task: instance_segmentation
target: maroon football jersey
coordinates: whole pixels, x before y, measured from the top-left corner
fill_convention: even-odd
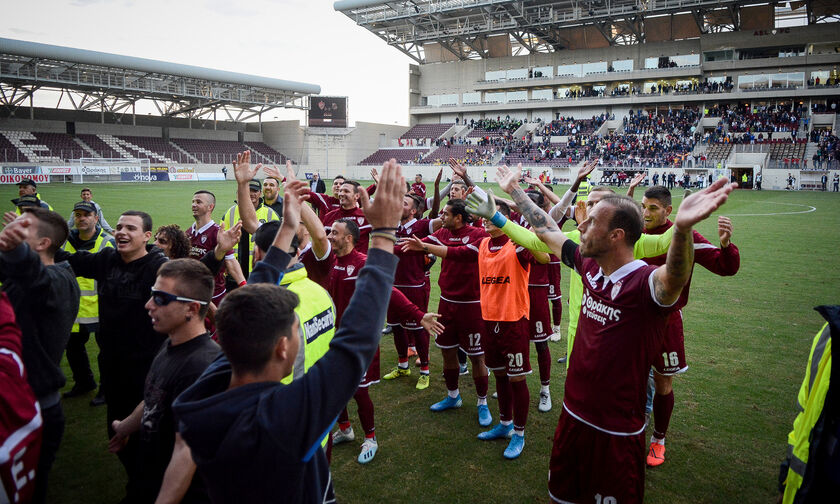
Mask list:
[[[411,184],[411,191],[421,197],[424,198],[426,197],[426,187],[424,183],[418,183],[416,182]]]
[[[361,208],[356,207],[349,210],[344,209],[339,207],[339,208],[330,212],[324,217],[323,222],[325,229],[329,232],[333,223],[338,220],[346,218],[355,220],[359,227],[359,232],[360,236],[355,248],[357,250],[363,254],[366,254],[368,247],[368,236],[371,231],[372,227],[367,221]]]
[[[327,291],[329,284],[329,275],[335,261],[335,256],[332,251],[330,242],[328,240],[326,256],[321,259],[317,258],[312,248],[311,243],[307,245],[299,255],[298,261],[302,263],[307,271],[308,278],[318,284]]]
[[[194,222],[187,231],[191,245],[189,257],[200,260],[206,253],[215,249],[217,242],[217,236],[220,226],[211,220],[200,229],[196,229],[196,225]],[[218,305],[226,292],[225,281],[225,269],[223,264],[214,279],[213,302]],[[226,254],[225,259],[235,259],[232,250]]]
[[[361,253],[357,249],[353,249],[350,253],[342,257],[337,257],[334,252],[330,255],[334,258],[333,266],[329,276],[328,291],[332,298],[335,306],[336,314],[336,327],[338,327],[344,311],[348,305],[355,289],[355,281],[366,260],[366,255]]]
[[[402,252],[401,247],[395,247],[394,252],[398,257],[399,261],[395,276],[394,285],[397,287],[422,287],[425,282],[425,253],[415,251]],[[432,232],[430,219],[425,218],[423,219],[413,219],[405,224],[401,224],[396,233],[397,239],[403,239],[413,236],[421,239],[426,237]]]
[[[6,294],[2,293],[0,297],[0,381],[3,385],[0,389],[0,438],[2,445],[0,452],[0,502],[30,502],[33,494],[42,438],[42,419],[37,400],[28,382],[22,359],[22,348],[21,333],[16,321],[13,309]]]
[[[584,289],[574,347],[575,359],[571,360],[565,385],[564,409],[577,419],[601,431],[617,435],[631,435],[643,432],[645,425],[645,409],[648,374],[665,335],[667,318],[674,308],[660,306],[654,298],[652,274],[657,269],[640,260],[632,261],[606,277],[594,259],[582,257],[576,244],[570,241],[564,244],[562,260],[581,275]]]
[[[439,277],[440,297],[446,300],[460,302],[478,302],[480,297],[479,290],[479,277],[477,261],[461,262],[445,258],[441,262],[441,271]],[[423,240],[425,242],[434,243],[451,247],[465,246],[472,247],[477,255],[479,242],[488,235],[484,229],[473,226],[465,225],[459,229],[451,231],[443,227]]]
[[[333,210],[340,208],[340,204],[338,198],[321,193],[314,193],[310,192],[310,203],[315,207],[322,222],[328,213]]]

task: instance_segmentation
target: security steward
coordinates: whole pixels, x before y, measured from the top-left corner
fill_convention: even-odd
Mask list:
[[[47,202],[43,201],[37,191],[37,185],[32,179],[23,179],[18,183],[19,193],[19,198],[13,199],[12,201],[16,206],[16,212],[19,216],[22,214],[20,202],[26,201],[30,203],[34,201],[35,205],[32,206],[39,206],[48,210],[54,210]]]
[[[788,438],[788,454],[781,466],[779,478],[780,502],[787,504],[799,503],[834,502],[840,494],[840,385],[831,382],[840,379],[840,370],[831,355],[832,337],[840,334],[840,305],[816,307],[816,309],[827,321],[813,339],[803,382],[798,395],[798,413]]]
[[[65,398],[81,396],[95,389],[97,385],[92,372],[85,346],[91,334],[95,335],[98,344],[99,320],[97,285],[95,280],[83,277],[76,277],[81,293],[79,311],[73,326],[66,349],[68,363],[73,375],[74,385],[70,391],[63,394]],[[115,248],[114,239],[100,227],[97,209],[92,202],[80,201],[73,206],[74,226],[62,248],[71,254],[83,249],[94,254],[107,247]],[[104,405],[104,396],[99,395],[91,401],[91,406]]]
[[[279,221],[280,217],[274,210],[264,205],[261,197],[262,189],[262,185],[258,179],[251,179],[248,183],[249,193],[250,199],[255,209],[258,221],[262,224],[271,221]],[[242,236],[234,253],[241,268],[246,281],[253,267],[254,259],[254,237],[247,232],[243,227]],[[221,224],[223,230],[227,230],[241,220],[239,208],[239,204],[235,204],[226,211]],[[236,285],[228,285],[228,290],[238,287]]]

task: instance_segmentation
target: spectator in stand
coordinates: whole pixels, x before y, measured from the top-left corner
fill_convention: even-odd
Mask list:
[[[114,230],[108,223],[103,215],[101,207],[97,203],[92,200],[92,191],[88,188],[83,188],[81,191],[81,200],[92,204],[95,208],[98,220],[98,225],[109,234],[113,234]],[[75,223],[75,210],[74,210],[67,222],[69,228],[72,229]]]
[[[69,232],[65,220],[58,213],[41,208],[26,208],[17,219],[11,212],[4,215],[8,223],[0,235],[0,277],[3,292],[8,295],[21,329],[23,346],[22,361],[28,374],[27,378],[36,396],[43,420],[43,441],[37,467],[33,503],[46,503],[49,473],[62,440],[65,423],[59,391],[67,382],[59,365],[79,308],[80,290],[72,269],[67,264],[55,264],[55,254],[67,238]]]

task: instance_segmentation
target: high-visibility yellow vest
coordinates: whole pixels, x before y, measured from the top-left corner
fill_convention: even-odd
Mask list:
[[[577,197],[578,201],[586,201],[591,190],[591,185],[588,180],[589,179],[584,179],[580,184],[577,193]]]
[[[235,224],[241,220],[240,217],[238,205],[233,205],[225,214],[222,220],[221,227],[224,230],[228,230]],[[265,205],[261,204],[256,210],[256,216],[260,223],[264,223],[275,220],[280,220],[280,216],[272,209]],[[254,262],[253,261],[255,247],[254,236],[250,234],[248,243],[250,256],[250,263],[249,271],[253,269]],[[234,248],[234,254],[238,261],[239,255],[238,250],[238,246]]]
[[[46,208],[51,211],[53,211],[54,210],[52,206],[48,203],[42,200],[40,196],[40,194],[36,193],[35,196],[39,199],[42,204],[46,204]],[[21,208],[16,206],[15,210],[17,214],[18,215],[22,215],[22,211]]]
[[[299,330],[301,341],[298,353],[295,359],[292,373],[280,381],[285,384],[289,384],[295,379],[301,378],[318,360],[326,354],[335,331],[335,309],[331,298],[325,289],[308,278],[306,270],[301,263],[298,267],[286,272],[281,280],[280,285],[297,294],[300,301],[294,310],[299,320]],[[322,446],[326,446],[328,435],[321,440]]]
[[[71,332],[78,332],[80,328],[78,324],[94,324],[99,322],[98,311],[98,305],[97,284],[96,280],[84,277],[77,276],[76,278],[81,292],[79,311],[73,326]],[[100,229],[98,235],[92,248],[87,251],[94,253],[98,252],[104,248],[114,248],[113,240]],[[63,245],[62,249],[70,253],[74,253],[77,251],[72,245],[68,239]]]
[[[798,395],[798,402],[799,412],[793,424],[793,428],[788,437],[788,458],[789,466],[785,483],[785,489],[783,499],[784,504],[792,504],[805,476],[811,448],[811,433],[821,416],[827,393],[829,389],[831,369],[831,329],[827,322],[816,335],[813,340],[804,379]]]

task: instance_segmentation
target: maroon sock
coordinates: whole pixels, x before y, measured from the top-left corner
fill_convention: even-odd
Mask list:
[[[406,332],[402,327],[398,326],[392,326],[392,331],[394,340],[394,344],[399,358],[407,358],[408,340]]]
[[[496,380],[496,389],[498,397],[499,414],[500,421],[511,421],[513,408],[512,405],[512,396],[511,382],[506,374],[494,375]]]
[[[459,377],[460,372],[458,368],[450,369],[445,368],[443,371],[444,376],[447,390],[453,391],[458,389]]]
[[[326,456],[328,463],[328,465],[331,464],[331,458],[332,448],[333,442],[332,431],[329,432],[326,448]]]
[[[358,407],[358,413],[362,427],[367,437],[374,432],[375,428],[374,417],[374,406],[372,401],[371,401],[367,387],[360,387],[354,396],[356,402]]]
[[[406,331],[410,334],[413,334],[416,348],[421,367],[429,365],[429,334],[424,330],[414,330],[412,331]]]
[[[653,407],[654,425],[653,436],[659,439],[664,439],[666,435],[673,409],[674,405],[674,396],[673,391],[666,395],[654,394]]]
[[[562,298],[558,298],[551,301],[552,319],[554,325],[560,325],[561,321],[563,308],[562,303]]]
[[[477,396],[480,398],[484,398],[487,396],[489,380],[489,375],[485,375],[474,379]]]
[[[538,360],[539,373],[541,385],[550,385],[550,378],[551,364],[552,360],[549,347],[547,342],[536,342],[535,347],[537,352]]]
[[[519,429],[524,429],[527,421],[530,399],[529,391],[525,380],[511,382],[513,406],[513,410],[514,428]]]
[[[404,333],[406,333],[408,346],[411,347],[415,347],[416,345],[415,335],[415,331],[411,330],[407,331],[403,330]]]
[[[347,425],[348,427],[350,423],[349,420],[349,416],[347,408],[345,406],[341,412],[338,417],[338,421],[340,428],[344,429],[347,427],[342,427],[342,425]]]

